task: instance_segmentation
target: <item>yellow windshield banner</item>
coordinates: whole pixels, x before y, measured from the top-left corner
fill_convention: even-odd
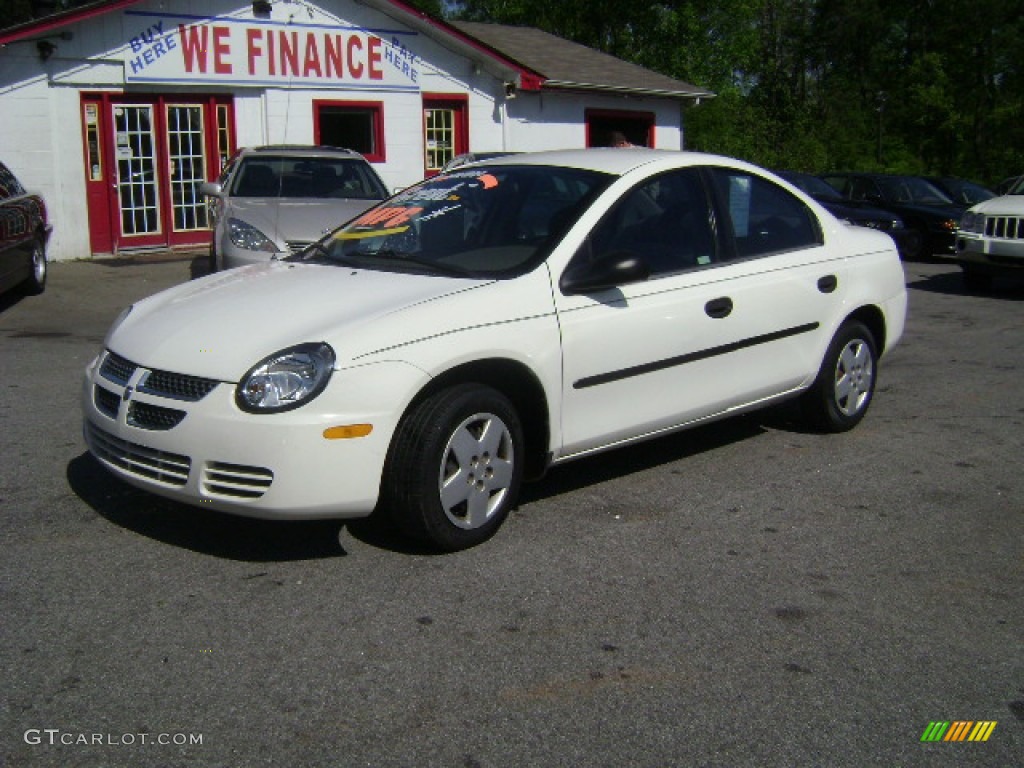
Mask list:
[[[384,229],[355,230],[343,231],[335,235],[333,239],[344,241],[388,236],[395,234],[399,234],[408,230],[409,225]]]

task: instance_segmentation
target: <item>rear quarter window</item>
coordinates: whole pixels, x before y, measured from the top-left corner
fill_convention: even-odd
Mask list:
[[[823,235],[817,218],[804,202],[782,187],[762,177],[736,169],[712,168],[711,172],[721,207],[725,208],[727,228],[733,239],[737,258],[744,258],[814,247],[823,244]]]

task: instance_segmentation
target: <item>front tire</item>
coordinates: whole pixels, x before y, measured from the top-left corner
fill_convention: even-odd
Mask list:
[[[801,403],[805,418],[812,427],[829,432],[842,432],[853,428],[862,420],[867,411],[873,396],[877,370],[877,346],[872,332],[860,322],[851,321],[842,325],[830,344],[815,382],[803,396]]]
[[[915,229],[910,229],[906,235],[903,250],[900,257],[905,261],[918,261],[923,259],[926,247],[924,234],[920,231]]]
[[[484,542],[497,531],[516,502],[523,475],[524,439],[520,419],[510,401],[498,391],[478,384],[463,384],[434,393],[413,406],[403,419],[393,439],[386,464],[381,496],[397,525],[407,533],[445,551],[458,551]]]
[[[29,277],[22,283],[21,288],[22,293],[29,296],[42,294],[45,289],[48,270],[45,242],[41,237],[37,237],[34,242],[30,259],[30,267],[31,271]]]

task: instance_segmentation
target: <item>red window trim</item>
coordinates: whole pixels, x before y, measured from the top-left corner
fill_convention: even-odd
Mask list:
[[[375,163],[386,163],[386,153],[384,123],[384,106],[382,101],[359,101],[328,99],[314,99],[312,103],[313,107],[314,131],[314,143],[321,144],[320,111],[322,107],[336,107],[369,110],[373,113],[373,140],[375,151],[363,155],[368,162]]]
[[[469,123],[468,108],[469,98],[467,94],[434,92],[423,92],[422,101],[423,120],[421,128],[421,141],[424,147],[423,157],[424,167],[424,176],[431,176],[436,175],[437,171],[428,171],[426,167],[426,154],[425,150],[426,134],[426,110],[430,108],[440,108],[449,107],[455,109],[458,121],[455,132],[456,140],[454,155],[464,154],[469,151]]]

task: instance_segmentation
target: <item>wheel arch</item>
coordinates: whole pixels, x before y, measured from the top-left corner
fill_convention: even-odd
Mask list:
[[[879,307],[872,305],[865,305],[848,314],[839,327],[853,321],[858,321],[864,324],[871,333],[875,342],[877,355],[881,356],[886,347],[886,323],[884,314]]]
[[[475,383],[490,387],[500,392],[511,401],[520,417],[526,444],[525,477],[529,479],[541,476],[547,467],[551,432],[549,401],[541,381],[531,369],[523,363],[505,358],[493,358],[477,360],[460,364],[434,377],[419,391],[406,407],[406,414],[422,400],[438,391],[460,384]]]

